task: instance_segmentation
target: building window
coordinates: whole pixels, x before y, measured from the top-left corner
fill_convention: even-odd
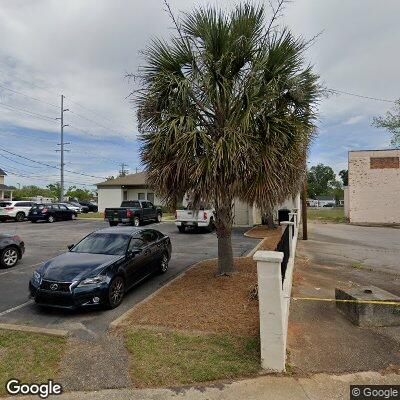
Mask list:
[[[147,193],[147,200],[154,204],[154,193]]]
[[[398,169],[400,168],[399,157],[371,157],[370,160],[370,168],[373,169],[386,169],[390,168],[394,169]]]
[[[138,193],[138,200],[146,200],[145,193]]]
[[[125,190],[123,192],[123,201],[127,201],[128,199],[128,192],[129,191]]]

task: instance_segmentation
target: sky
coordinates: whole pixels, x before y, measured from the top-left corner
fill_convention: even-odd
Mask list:
[[[69,151],[65,153],[66,185],[94,188],[93,184],[118,173],[122,162],[131,173],[141,169],[135,109],[128,96],[136,84],[125,77],[129,73],[136,73],[143,60],[140,53],[153,37],[168,37],[173,33],[172,25],[162,0],[35,0],[0,0],[0,167],[8,172],[6,184],[18,187],[29,184],[45,185],[58,180],[60,129],[60,94],[65,96],[65,134],[66,147]],[[398,51],[400,2],[396,0],[295,0],[287,4],[279,23],[306,39],[319,35],[306,54],[306,59],[315,69],[326,87],[333,89],[381,99],[394,100],[400,97],[400,81],[398,77],[400,55]],[[348,150],[389,148],[390,136],[384,130],[371,127],[372,117],[383,114],[392,107],[392,103],[339,94],[322,100],[319,105],[318,134],[311,147],[309,165],[323,163],[332,166],[336,172],[347,167]],[[197,5],[216,4],[228,9],[236,5],[236,1],[168,0],[177,17]],[[48,166],[36,163],[30,160],[48,164]]]

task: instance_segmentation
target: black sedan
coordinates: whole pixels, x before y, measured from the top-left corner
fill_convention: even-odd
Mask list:
[[[17,235],[9,234],[0,234],[0,264],[1,268],[10,268],[16,265],[19,260],[21,259],[25,249],[24,243],[21,238]]]
[[[52,203],[54,204],[37,204],[31,208],[27,218],[32,222],[36,222],[42,220],[51,223],[58,220],[74,220],[78,214],[76,212],[68,208],[63,204]]]
[[[34,272],[29,284],[30,293],[39,305],[72,309],[84,306],[102,305],[108,308],[115,308],[120,304],[126,291],[153,273],[166,273],[171,255],[171,243],[169,237],[156,230],[130,227],[114,227],[95,231],[87,236],[77,244],[69,246],[69,252],[60,255],[46,262]]]

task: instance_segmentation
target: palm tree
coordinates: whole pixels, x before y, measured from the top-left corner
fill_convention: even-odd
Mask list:
[[[190,191],[195,203],[206,200],[214,203],[218,243],[218,270],[220,275],[229,275],[234,271],[231,239],[233,199],[238,198],[266,210],[297,193],[305,173],[304,168],[308,147],[314,132],[315,106],[321,94],[321,88],[311,67],[304,65],[303,54],[308,44],[284,29],[279,32],[273,28],[278,9],[266,25],[266,11],[263,6],[243,4],[228,13],[212,7],[199,8],[183,16],[179,23],[171,13],[177,32],[169,41],[154,39],[144,52],[146,63],[140,70],[139,79],[141,88],[135,93],[142,144],[141,156],[147,170],[149,183],[172,205]]]

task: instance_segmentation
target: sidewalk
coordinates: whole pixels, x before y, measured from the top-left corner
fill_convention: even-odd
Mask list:
[[[362,372],[357,374],[337,375],[318,374],[308,378],[265,376],[253,379],[239,381],[228,384],[217,383],[213,385],[184,388],[156,389],[117,389],[92,392],[78,392],[66,393],[60,396],[50,396],[49,399],[60,400],[166,400],[186,399],[191,400],[227,400],[236,399],[263,400],[267,399],[278,400],[340,400],[349,398],[350,384],[400,384],[400,376],[393,374],[382,375],[376,372]],[[39,397],[25,396],[23,397],[8,397],[9,400],[21,399],[22,400],[35,399]]]

